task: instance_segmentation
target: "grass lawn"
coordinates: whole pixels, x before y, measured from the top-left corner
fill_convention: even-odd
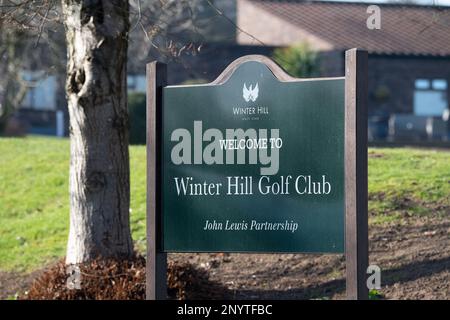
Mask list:
[[[34,270],[64,255],[69,223],[68,173],[69,161],[69,143],[67,139],[30,137],[25,139],[0,138],[0,270],[25,272]],[[409,149],[370,149],[369,154],[369,207],[371,214],[370,222],[378,224],[393,221],[399,221],[406,215],[446,214],[450,205],[450,152]],[[131,146],[131,223],[134,240],[138,249],[143,250],[145,243],[145,167],[146,163],[144,146]]]

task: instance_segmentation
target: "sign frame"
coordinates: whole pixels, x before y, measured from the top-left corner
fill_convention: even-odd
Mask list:
[[[367,143],[367,85],[368,55],[366,51],[355,48],[345,51],[345,110],[344,139],[345,229],[346,291],[347,299],[368,299],[368,290],[366,284],[368,261],[368,244]],[[162,99],[163,89],[167,84],[167,66],[162,63],[155,61],[146,65],[147,81],[147,144],[146,148],[147,156],[147,251],[146,274],[146,299],[151,300],[163,300],[167,298],[167,253],[163,251],[162,238],[162,163],[161,159],[162,143],[163,103]],[[279,81],[302,81],[289,75],[271,59],[260,55],[247,55],[234,61],[209,85],[219,85],[225,83],[239,66],[245,62],[253,61],[265,64]],[[322,80],[328,78],[318,78],[314,80]]]

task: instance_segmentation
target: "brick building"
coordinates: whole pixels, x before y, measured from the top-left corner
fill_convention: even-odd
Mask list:
[[[287,46],[306,40],[313,48],[322,53],[322,76],[338,76],[344,74],[344,51],[355,46],[369,51],[369,107],[375,138],[384,138],[383,128],[375,125],[376,117],[390,119],[389,129],[392,139],[432,139],[436,140],[448,139],[448,120],[450,68],[450,7],[432,7],[413,5],[395,5],[391,4],[379,5],[381,16],[381,28],[372,30],[367,27],[368,11],[368,4],[328,2],[284,1],[266,0],[238,0],[237,5],[237,25],[253,37],[241,32],[237,36],[237,42],[246,45],[255,45],[255,38],[269,46]]]
[[[276,0],[237,0],[235,6],[227,9],[234,12],[226,12],[235,19],[236,28],[235,43],[218,43],[206,45],[201,55],[188,59],[182,68],[179,64],[169,64],[169,79],[173,84],[185,81],[187,77],[198,77],[211,80],[232,61],[242,55],[256,53],[270,56],[274,48],[290,46],[302,42],[308,42],[313,49],[319,52],[321,76],[344,76],[344,50],[356,47],[367,50],[369,54],[369,138],[375,140],[448,140],[448,129],[450,65],[450,7],[445,7],[410,5],[378,4],[381,14],[381,28],[372,30],[367,27],[367,20],[370,15],[367,3],[353,3],[314,1]]]
[[[143,34],[136,34],[130,44],[128,87],[130,91],[142,91],[145,87],[145,63],[152,60],[165,60],[168,64],[168,80],[170,84],[177,84],[193,79],[212,80],[234,59],[247,54],[262,54],[270,56],[275,48],[306,42],[319,53],[321,76],[344,76],[344,51],[356,47],[369,51],[369,137],[374,140],[425,140],[444,141],[449,139],[450,24],[450,7],[385,4],[378,4],[381,14],[381,29],[370,30],[367,26],[368,3],[285,0],[217,0],[213,2],[223,15],[217,15],[213,9],[210,14],[203,8],[203,13],[214,15],[214,25],[218,30],[205,32],[201,51],[195,55],[185,55],[171,60],[152,49],[145,53],[139,45],[145,42]],[[63,102],[58,102],[58,109],[64,109]],[[33,100],[27,100],[31,106]]]

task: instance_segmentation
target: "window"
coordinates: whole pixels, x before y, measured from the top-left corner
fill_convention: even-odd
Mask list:
[[[145,93],[146,91],[146,79],[145,75],[128,75],[127,78],[127,86],[128,92],[141,92]]]
[[[127,88],[130,90],[134,90],[136,85],[135,82],[135,78],[132,76],[127,76]]]
[[[31,71],[24,71],[22,75],[23,78],[26,82],[28,87],[27,92],[22,103],[23,107],[39,110],[56,110],[56,96],[57,84],[55,76],[49,75],[43,72]]]
[[[418,79],[415,81],[414,104],[414,114],[420,116],[437,116],[441,117],[445,111],[448,107],[447,88],[447,80],[443,79]]]

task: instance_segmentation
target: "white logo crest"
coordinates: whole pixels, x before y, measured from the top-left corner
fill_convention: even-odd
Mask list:
[[[257,82],[254,88],[253,85],[251,85],[247,88],[246,84],[244,82],[243,91],[243,97],[246,102],[253,101],[251,102],[255,102],[258,97],[259,91],[258,84]]]

